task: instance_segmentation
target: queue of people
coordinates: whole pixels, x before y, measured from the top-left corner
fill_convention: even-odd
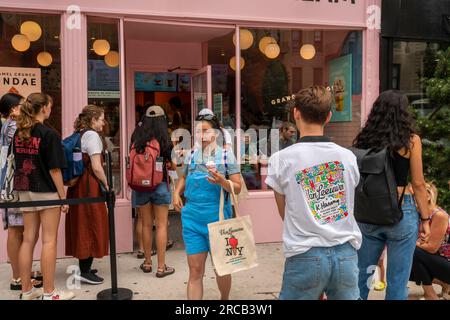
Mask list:
[[[325,293],[328,299],[348,300],[367,299],[370,288],[371,266],[377,266],[384,250],[387,257],[386,299],[405,300],[408,296],[407,281],[414,281],[423,287],[426,299],[439,299],[431,284],[437,283],[442,286],[442,296],[448,299],[450,287],[450,217],[437,203],[437,188],[431,183],[426,183],[423,172],[421,139],[414,131],[406,96],[395,90],[383,92],[375,102],[365,125],[354,141],[354,148],[379,151],[385,148],[391,151],[392,164],[402,218],[396,223],[385,225],[358,221],[355,203],[361,178],[361,160],[353,152],[334,143],[324,135],[324,129],[331,119],[332,94],[329,89],[321,86],[312,86],[301,91],[296,95],[293,113],[295,124],[285,123],[281,129],[280,151],[271,153],[266,184],[272,188],[280,217],[284,220],[283,246],[286,259],[280,299],[319,299]],[[160,106],[150,105],[142,116],[131,137],[129,152],[134,156],[136,175],[142,174],[139,159],[153,157],[152,178],[138,186],[131,180],[133,206],[138,212],[141,222],[143,261],[139,268],[145,273],[155,272],[157,279],[175,274],[175,269],[166,262],[169,205],[181,212],[182,232],[189,271],[187,299],[202,299],[205,267],[210,245],[207,224],[219,221],[220,190],[225,190],[224,214],[226,219],[233,217],[230,180],[237,195],[244,187],[240,167],[231,148],[232,142],[217,117],[209,110],[202,110],[196,118],[194,147],[185,156],[175,189],[170,188],[170,179],[177,168],[165,112]],[[104,109],[91,105],[85,106],[74,123],[74,132],[78,133],[83,173],[68,185],[63,178],[63,172],[69,166],[58,133],[43,124],[51,115],[53,102],[50,96],[36,92],[25,98],[9,94],[0,100],[0,112],[5,119],[1,131],[1,170],[2,200],[15,196],[19,201],[70,199],[101,196],[102,192],[110,189],[102,163],[104,146],[101,133],[105,124]],[[109,232],[105,203],[69,205],[41,206],[7,210],[3,212],[4,227],[8,229],[8,254],[12,269],[11,289],[21,288],[21,299],[67,300],[74,298],[74,293],[57,289],[54,285],[57,235],[61,212],[66,214],[66,255],[78,258],[80,272],[77,276],[81,282],[92,285],[104,283],[93,267],[94,259],[100,259],[108,254]],[[42,285],[32,281],[32,257],[40,226],[42,243],[41,259]],[[231,275],[215,275],[222,300],[230,299]],[[15,162],[13,191],[8,183],[9,160]],[[155,224],[157,267],[152,264],[152,237]],[[297,130],[301,133],[297,143],[292,143]]]

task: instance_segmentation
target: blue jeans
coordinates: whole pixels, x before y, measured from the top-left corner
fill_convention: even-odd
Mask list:
[[[304,253],[293,256],[286,259],[285,268],[280,296],[280,300],[318,300],[321,294],[326,292],[328,300],[356,300],[359,298],[358,279],[358,267],[357,252],[349,242],[335,247],[314,247]]]
[[[400,222],[391,226],[381,226],[369,224],[358,223],[363,236],[362,245],[358,253],[359,267],[360,271],[359,278],[359,287],[362,299],[367,299],[371,284],[371,280],[380,256],[385,246],[387,246],[387,279],[386,300],[406,300],[408,296],[407,284],[409,279],[412,266],[413,256],[418,235],[419,216],[412,195],[405,195],[404,201],[402,208],[404,215]]]

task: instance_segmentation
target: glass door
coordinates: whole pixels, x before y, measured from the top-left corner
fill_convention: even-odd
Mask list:
[[[201,109],[206,108],[212,109],[212,88],[211,71],[211,67],[212,66],[208,65],[197,71],[191,75],[191,90],[192,110],[191,114],[192,122],[191,120],[192,126],[194,126],[195,119]],[[192,132],[194,132],[194,128],[192,127]]]

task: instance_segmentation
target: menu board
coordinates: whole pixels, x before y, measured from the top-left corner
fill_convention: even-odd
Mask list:
[[[105,64],[104,60],[99,60],[89,59],[88,62],[88,90],[93,91],[119,91],[119,68],[111,68]]]
[[[172,92],[177,92],[177,73],[163,73],[141,72],[135,72],[135,91],[149,91]]]
[[[189,92],[190,90],[190,79],[191,75],[189,74],[178,74],[178,91],[181,92]]]

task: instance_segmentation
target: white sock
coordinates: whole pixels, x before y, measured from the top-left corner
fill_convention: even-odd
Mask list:
[[[44,296],[50,297],[51,296],[54,294],[56,289],[55,289],[50,293],[44,293]]]
[[[22,295],[31,295],[32,293],[32,288],[30,291],[22,293]]]

